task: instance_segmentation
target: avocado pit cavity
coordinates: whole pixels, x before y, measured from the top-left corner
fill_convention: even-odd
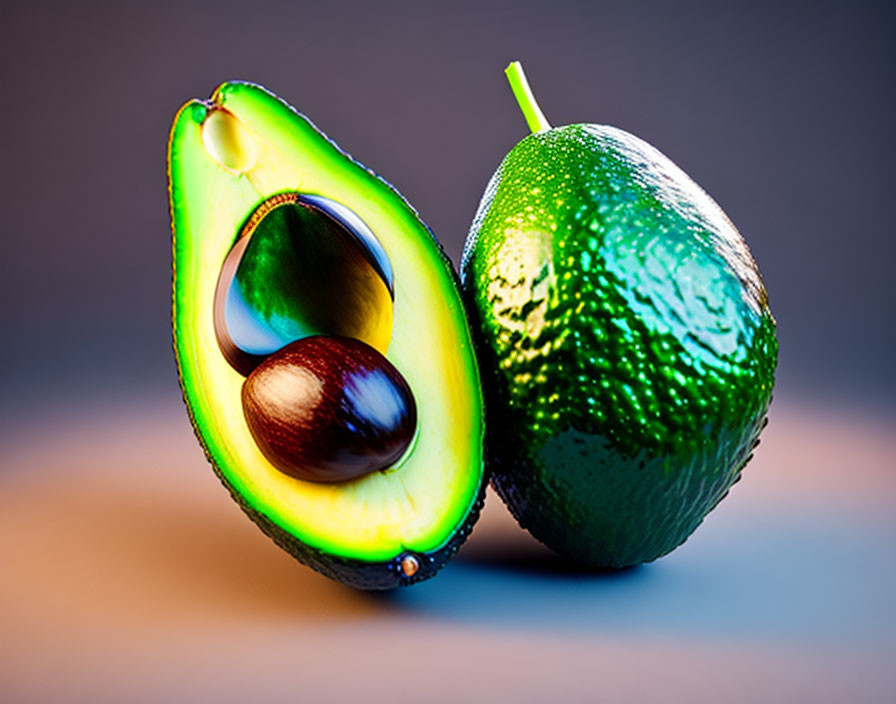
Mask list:
[[[295,341],[265,359],[247,378],[242,389],[242,405],[249,430],[265,457],[280,471],[300,479],[318,482],[346,481],[388,467],[401,457],[413,439],[417,422],[416,404],[408,384],[395,367],[379,352],[362,341],[348,338],[315,336]]]
[[[330,335],[360,339],[385,354],[391,339],[393,318],[393,282],[390,261],[376,237],[356,214],[341,204],[324,197],[285,192],[267,199],[250,215],[223,264],[217,283],[214,302],[214,319],[217,341],[226,359],[240,374],[247,375],[266,357],[292,341],[312,335]]]

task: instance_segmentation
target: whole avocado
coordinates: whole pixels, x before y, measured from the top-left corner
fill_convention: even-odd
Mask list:
[[[491,179],[471,227],[462,262],[462,282],[479,354],[487,409],[487,458],[493,485],[520,524],[557,553],[589,566],[619,568],[653,560],[681,545],[738,479],[758,440],[772,395],[777,355],[775,324],[758,268],[741,236],[716,203],[670,160],[645,142],[615,127],[587,124],[550,128],[533,99],[518,62],[508,67],[508,76],[533,132],[512,149]]]

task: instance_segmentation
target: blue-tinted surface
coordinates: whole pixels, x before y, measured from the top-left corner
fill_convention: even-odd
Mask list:
[[[427,700],[593,701],[597,690],[609,701],[717,702],[721,690],[727,702],[890,702],[896,689],[896,617],[891,596],[896,592],[896,474],[892,417],[776,401],[757,456],[731,494],[683,546],[658,562],[617,573],[589,574],[558,560],[516,527],[497,498],[490,494],[482,520],[459,556],[434,580],[396,593],[375,596],[342,587],[297,564],[249,526],[207,471],[174,390],[164,402],[95,402],[87,414],[74,398],[57,402],[53,415],[24,417],[0,434],[9,471],[0,476],[0,549],[6,570],[0,584],[0,617],[5,637],[0,650],[0,698],[4,701],[86,701],[246,701],[246,697],[294,695],[298,675],[307,701],[395,701],[395,668],[408,691],[430,691]],[[446,680],[444,662],[454,663]]]
[[[889,518],[799,510],[790,515],[767,514],[760,510],[736,517],[721,509],[719,519],[712,515],[679,552],[654,564],[594,576],[578,571],[539,549],[526,550],[522,555],[502,555],[500,548],[480,549],[476,545],[431,586],[397,595],[396,602],[422,615],[494,624],[513,629],[612,633],[650,637],[669,636],[711,638],[723,641],[771,641],[793,645],[886,647],[896,653],[896,619],[889,603],[896,592],[896,522]]]

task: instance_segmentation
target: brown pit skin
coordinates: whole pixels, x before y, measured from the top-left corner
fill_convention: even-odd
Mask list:
[[[262,453],[278,470],[302,480],[327,483],[348,481],[390,467],[402,456],[412,441],[417,425],[417,409],[410,387],[397,369],[379,352],[360,340],[345,337],[313,336],[295,341],[266,358],[248,376],[242,387],[242,405],[249,430]]]

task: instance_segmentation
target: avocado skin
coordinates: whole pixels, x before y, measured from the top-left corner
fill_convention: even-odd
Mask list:
[[[771,398],[777,355],[776,329],[758,269],[738,232],[717,205],[673,163],[648,144],[617,128],[577,124],[528,135],[507,155],[486,190],[465,247],[461,275],[482,374],[486,407],[487,464],[492,484],[519,523],[555,552],[594,568],[620,568],[654,560],[682,544],[737,480],[757,444]]]

